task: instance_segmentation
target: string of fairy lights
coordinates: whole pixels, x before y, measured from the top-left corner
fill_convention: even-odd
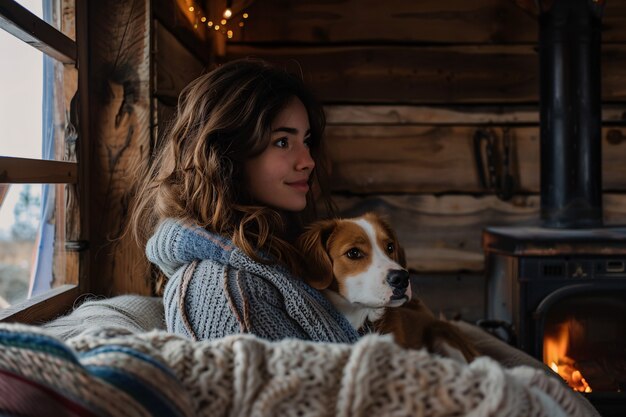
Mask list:
[[[235,14],[233,13],[232,8],[233,0],[227,0],[225,9],[217,16],[209,16],[194,0],[188,0],[187,12],[192,14],[194,25],[193,23],[194,29],[198,29],[202,25],[206,25],[207,28],[215,31],[227,37],[228,39],[232,39],[234,35],[234,29],[238,28],[243,29],[247,22],[249,15],[244,9]]]

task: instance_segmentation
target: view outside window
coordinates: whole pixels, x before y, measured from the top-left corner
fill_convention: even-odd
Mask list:
[[[15,184],[7,188],[3,203],[0,209],[0,308],[4,308],[27,298],[37,250],[37,239],[41,214],[41,184]]]
[[[0,125],[0,155],[27,158],[42,158],[42,113],[43,91],[43,53],[3,30],[0,30],[0,56],[12,58],[0,60]]]
[[[38,159],[42,158],[42,136],[43,74],[44,54],[5,31],[0,29],[0,56],[12,58],[0,60],[0,143],[0,156],[7,156]],[[38,254],[38,243],[42,205],[42,184],[0,184],[0,309],[27,298],[33,275]],[[36,14],[42,15],[42,0],[21,0],[20,3]]]
[[[0,77],[0,163],[7,165],[10,180],[18,183],[0,183],[0,309],[15,305],[26,299],[41,295],[56,287],[78,284],[79,259],[78,252],[67,252],[66,245],[72,247],[80,232],[79,200],[75,181],[56,184],[22,184],[24,174],[33,175],[33,181],[45,181],[60,164],[52,161],[60,161],[69,166],[77,162],[76,152],[78,140],[76,116],[78,74],[75,62],[60,62],[0,28]],[[75,38],[74,0],[15,0],[31,14],[24,13],[24,20],[35,27],[44,27],[39,18],[71,39]],[[44,36],[39,40],[52,48],[59,47],[59,38]],[[16,16],[23,14],[19,6],[12,5]],[[35,32],[36,37],[49,32]],[[6,24],[12,25],[9,16]]]

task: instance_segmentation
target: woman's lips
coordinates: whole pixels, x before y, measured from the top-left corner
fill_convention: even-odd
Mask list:
[[[305,181],[300,181],[287,183],[287,185],[288,185],[300,191],[304,192],[308,192],[309,188],[308,181],[303,180]]]

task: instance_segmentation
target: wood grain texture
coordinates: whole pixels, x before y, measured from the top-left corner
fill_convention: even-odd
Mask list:
[[[432,0],[406,1],[347,0],[338,2],[269,0],[253,3],[249,10],[251,17],[240,39],[245,42],[280,42],[321,43],[371,41],[430,43],[491,43],[532,42],[537,39],[535,20],[509,0],[487,0],[465,1],[461,0],[441,1]]]
[[[75,242],[81,240],[81,220],[79,184],[87,181],[81,178],[78,184],[56,185],[55,194],[55,237],[52,287],[67,284],[75,285],[79,284],[80,258],[78,252],[67,252],[66,247],[66,241]],[[70,120],[72,100],[79,96],[77,92],[78,86],[78,71],[76,65],[54,62],[53,112],[55,143],[55,151],[56,159],[73,162],[78,162],[77,147],[78,139],[77,120]],[[68,0],[55,0],[58,5],[53,6],[58,12],[53,14],[53,26],[60,28],[62,32],[72,39],[76,38],[76,9],[74,1]],[[81,43],[87,40],[81,38]]]
[[[77,80],[77,88],[80,93],[80,100],[76,103],[78,112],[77,119],[77,132],[83,145],[74,150],[79,164],[79,174],[81,181],[74,190],[68,190],[68,198],[75,198],[74,204],[78,206],[81,218],[75,219],[77,226],[67,231],[70,238],[82,241],[88,245],[91,241],[91,222],[94,217],[91,212],[92,208],[91,188],[92,158],[94,148],[92,131],[95,131],[92,121],[98,119],[91,115],[92,102],[95,98],[91,91],[90,62],[92,56],[89,33],[90,29],[89,0],[75,0],[75,29],[76,37],[82,41],[77,42],[78,50],[78,59],[81,75]],[[68,262],[71,262],[74,257],[78,258],[79,268],[78,272],[79,290],[82,294],[87,292],[91,293],[96,276],[92,278],[91,269],[91,260],[93,252],[87,249],[69,257]],[[68,206],[72,203],[68,200]]]
[[[72,162],[56,161],[0,156],[0,182],[9,183],[63,183],[72,184],[78,181],[77,175],[78,169],[76,163]]]
[[[225,61],[250,56],[265,59],[298,74],[302,73],[306,82],[324,103],[388,103],[401,104],[518,103],[539,102],[538,56],[532,45],[404,46],[336,46],[303,48],[293,47],[260,47],[237,45],[228,45]],[[602,48],[602,95],[604,102],[626,101],[626,86],[624,82],[623,69],[626,65],[626,46],[608,44]]]
[[[155,38],[155,52],[154,61],[156,85],[155,86],[157,96],[162,94],[172,97],[177,97],[182,89],[191,81],[201,75],[204,69],[204,64],[199,60],[190,52],[186,48],[177,38],[162,25],[156,22],[154,34]]]
[[[517,196],[507,203],[493,196],[447,195],[438,196],[430,195],[379,195],[363,197],[351,197],[336,195],[334,199],[340,211],[342,218],[356,216],[368,211],[374,211],[384,215],[397,232],[400,243],[406,251],[408,265],[411,270],[421,273],[448,273],[460,271],[483,272],[484,262],[481,242],[483,229],[488,226],[528,226],[539,225],[539,195]],[[609,225],[626,224],[626,194],[605,194],[604,199],[604,222]]]
[[[97,294],[113,295],[126,293],[151,294],[151,288],[148,272],[142,260],[146,256],[129,236],[122,235],[128,217],[129,197],[134,180],[133,171],[138,164],[146,163],[150,144],[149,104],[150,100],[150,17],[147,1],[104,0],[89,3],[90,39],[90,82],[92,126],[91,141],[93,145],[91,169],[90,247],[91,279],[94,284],[93,292]]]
[[[514,44],[519,43],[536,43],[538,36],[536,17],[522,9],[512,0],[448,0],[444,1],[432,0],[407,1],[397,0],[384,1],[370,0],[312,1],[264,0],[254,2],[248,10],[251,17],[240,38],[236,37],[232,40],[250,43],[276,43],[285,42],[323,44],[357,42],[430,43]],[[603,18],[603,40],[611,42],[624,42],[626,38],[626,3],[619,0],[607,1]]]
[[[71,64],[76,63],[76,43],[64,34],[47,23],[14,0],[6,0],[0,3],[0,29],[7,31],[19,39],[61,62]]]
[[[401,105],[355,105],[328,105],[324,106],[328,125],[517,125],[537,125],[539,121],[539,105],[475,105],[457,106],[451,105],[429,106]],[[626,122],[626,105],[620,104],[605,104],[602,109],[602,121],[607,124],[622,124]]]
[[[346,191],[356,193],[425,193],[460,192],[471,193],[492,191],[484,189],[480,183],[473,151],[473,138],[477,126],[417,126],[399,125],[385,126],[373,125],[369,126],[328,126],[326,133],[326,141],[332,164],[332,187],[334,191]],[[516,192],[538,192],[540,184],[539,127],[510,128],[513,141],[512,150],[511,171],[516,179]],[[626,190],[626,142],[626,128],[610,127],[602,130],[603,186],[605,190]],[[497,126],[492,128],[498,136],[502,136],[503,129]]]
[[[64,285],[46,292],[40,295],[2,310],[0,310],[0,322],[17,322],[33,324],[42,324],[66,313],[73,305],[76,300],[79,296],[79,291],[77,287],[73,285]]]

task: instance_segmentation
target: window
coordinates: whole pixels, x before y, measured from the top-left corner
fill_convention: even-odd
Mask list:
[[[85,31],[84,22],[86,0],[1,0],[0,5],[0,122],[0,319],[23,321],[45,320],[64,311],[78,295],[87,269],[80,253],[86,248],[86,228],[81,227],[81,207],[85,205],[85,168],[88,143],[86,135],[87,118],[86,81],[86,59],[80,60]]]

